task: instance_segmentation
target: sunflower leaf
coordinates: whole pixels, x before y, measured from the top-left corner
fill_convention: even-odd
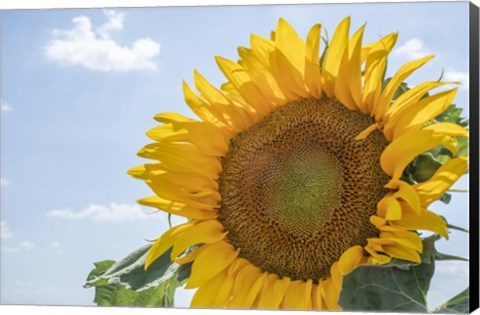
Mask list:
[[[170,261],[171,248],[160,257],[145,271],[144,266],[147,254],[152,245],[148,244],[138,249],[123,259],[118,262],[111,260],[107,260],[95,263],[95,269],[91,271],[84,286],[86,288],[95,287],[95,297],[94,301],[97,305],[106,306],[162,306],[164,307],[173,306],[173,297],[176,288],[184,283],[189,274],[185,272],[189,267],[184,267]]]
[[[344,277],[342,289],[338,303],[347,311],[376,311],[399,312],[403,311],[412,312],[428,312],[426,301],[426,297],[434,270],[434,259],[435,251],[434,247],[435,237],[433,236],[423,240],[424,246],[424,250],[421,264],[412,264],[405,262],[399,265],[397,261],[384,266],[370,265],[366,265],[360,266]]]
[[[469,311],[469,288],[468,288],[463,291],[448,301],[439,306],[435,311],[435,313],[453,313],[457,314],[462,313],[468,313]]]
[[[443,164],[435,158],[431,153],[427,152],[427,153],[422,154],[417,157],[414,162],[414,170],[412,175],[415,181],[419,183],[423,182],[431,178],[434,174],[440,167]]]

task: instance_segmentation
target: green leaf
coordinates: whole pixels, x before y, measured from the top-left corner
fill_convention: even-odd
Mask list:
[[[458,141],[458,145],[457,154],[459,157],[468,157],[469,153],[469,145],[468,138],[464,137],[457,137],[456,140]]]
[[[451,104],[444,112],[435,118],[436,121],[441,122],[459,123],[462,119],[460,116],[463,110],[462,108],[458,108],[455,104]]]
[[[88,276],[87,277],[87,282],[93,281],[94,279],[98,279],[103,274],[116,262],[113,260],[105,260],[98,262],[94,263],[94,264],[96,268],[92,270]]]
[[[415,160],[414,165],[414,170],[412,175],[415,181],[419,183],[423,182],[431,178],[437,170],[441,167],[442,163],[435,158],[432,153],[428,152],[418,156]]]
[[[177,287],[183,285],[188,274],[186,274],[188,267],[184,267],[170,261],[170,257],[171,249],[158,258],[147,270],[143,270],[147,254],[152,245],[145,245],[118,262],[110,260],[95,263],[95,268],[89,275],[84,288],[95,287],[95,297],[94,301],[97,305],[108,306],[160,306],[164,307],[173,306],[173,301],[174,293]],[[180,278],[180,271],[182,275]]]
[[[436,313],[453,313],[457,314],[462,313],[468,313],[469,311],[469,288],[468,288],[463,291],[448,301],[444,303],[435,310]]]
[[[451,194],[447,193],[444,193],[440,198],[439,200],[444,203],[447,204],[449,204],[451,200],[452,197]]]
[[[377,311],[398,312],[402,311],[413,312],[428,312],[426,304],[426,297],[434,270],[434,257],[435,251],[434,247],[435,235],[424,240],[424,251],[421,264],[413,264],[405,261],[395,260],[391,263],[382,266],[372,265],[366,265],[360,266],[343,278],[343,286],[338,303],[347,311]]]

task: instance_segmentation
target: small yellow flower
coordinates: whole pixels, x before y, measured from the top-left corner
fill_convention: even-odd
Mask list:
[[[128,172],[147,183],[155,194],[138,202],[190,219],[187,223],[173,227],[156,240],[148,256],[146,267],[172,246],[171,259],[180,264],[194,262],[186,288],[198,288],[192,300],[192,307],[283,309],[341,309],[337,303],[344,276],[360,264],[384,264],[395,258],[420,263],[423,244],[416,230],[429,230],[448,238],[445,220],[426,208],[445,192],[467,169],[467,158],[454,157],[443,164],[428,181],[412,185],[400,179],[404,169],[418,155],[441,144],[456,155],[457,143],[455,137],[468,137],[468,132],[463,127],[449,123],[429,123],[446,110],[455,96],[456,88],[424,97],[426,93],[448,83],[433,81],[419,84],[393,101],[393,97],[400,84],[413,72],[434,57],[430,56],[406,63],[400,68],[386,86],[382,87],[388,56],[398,39],[395,32],[367,45],[361,44],[365,25],[349,37],[350,20],[347,16],[339,25],[320,65],[319,58],[321,25],[312,26],[305,42],[283,18],[269,40],[252,34],[250,48],[239,47],[240,59],[237,63],[218,56],[215,61],[228,80],[219,90],[197,72],[193,74],[198,95],[184,82],[185,101],[201,120],[196,120],[171,112],[154,116],[162,124],[146,133],[155,142],[144,147],[138,155],[157,162],[136,167]],[[184,253],[195,244],[195,250]]]

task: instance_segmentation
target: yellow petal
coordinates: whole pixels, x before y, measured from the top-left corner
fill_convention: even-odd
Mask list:
[[[339,296],[339,292],[335,289],[333,282],[333,281],[330,277],[329,279],[321,281],[320,283],[320,287],[322,292],[322,295],[328,310],[341,310],[341,307],[337,304]]]
[[[384,227],[381,229],[380,238],[387,240],[392,240],[396,243],[403,246],[417,250],[418,252],[422,252],[423,249],[422,242],[419,236],[416,231],[405,231],[394,227]],[[385,231],[387,228],[391,229],[393,231]]]
[[[401,207],[399,203],[394,196],[387,196],[380,200],[377,206],[377,213],[379,216],[384,218],[388,220],[397,220],[401,219]]]
[[[386,86],[382,93],[377,105],[375,114],[376,120],[380,120],[384,118],[385,112],[393,97],[398,88],[402,82],[416,70],[422,66],[434,57],[434,55],[430,55],[419,59],[414,61],[409,62],[400,67],[400,68],[395,74]]]
[[[402,94],[397,100],[388,107],[383,118],[384,128],[384,134],[387,140],[391,141],[393,133],[393,127],[395,127],[396,123],[401,116],[400,112],[402,112],[404,108],[416,103],[430,90],[451,83],[445,82],[429,81],[417,85],[411,89]]]
[[[285,293],[284,299],[282,303],[282,308],[289,310],[307,310],[310,303],[311,297],[312,280],[310,278],[307,282],[300,280],[291,281]]]
[[[444,112],[452,102],[458,89],[454,89],[435,94],[435,95],[428,97],[410,106],[405,106],[402,110],[398,112],[399,117],[394,126],[392,139],[399,137],[401,135],[413,130],[417,130],[427,122]]]
[[[454,158],[446,161],[434,174],[430,179],[422,183],[413,186],[419,195],[420,201],[423,206],[427,206],[442,196],[462,175],[466,173],[468,166],[468,158]]]
[[[386,253],[393,257],[405,260],[411,261],[417,263],[421,263],[421,257],[419,253],[414,249],[409,248],[401,245],[395,244],[396,245],[391,244],[393,245],[384,245],[383,248]]]
[[[373,248],[377,247],[387,254],[392,257],[401,259],[415,262],[420,264],[421,260],[418,250],[409,242],[405,240],[392,238],[387,239],[381,238],[376,238],[374,239],[369,239],[370,247]]]
[[[180,265],[186,264],[194,261],[204,250],[208,248],[208,246],[202,246],[195,248],[195,249],[181,257],[175,259],[175,262]]]
[[[305,82],[308,88],[310,93],[314,98],[319,99],[322,97],[321,71],[320,68],[319,59],[320,39],[321,25],[316,23],[310,30],[307,36],[306,46],[305,65]]]
[[[271,56],[275,49],[275,45],[272,41],[260,36],[255,34],[251,34],[250,41],[251,47],[253,51],[254,51],[256,55],[265,66],[267,69],[271,69]]]
[[[234,62],[224,58],[218,56],[215,58],[219,67],[228,80],[234,85],[236,89],[239,93],[252,107],[263,115],[267,115],[271,110],[272,106],[257,87],[247,72],[238,64]]]
[[[213,209],[208,210],[206,209],[200,209],[189,206],[183,203],[173,201],[161,198],[156,195],[148,197],[138,200],[139,204],[146,206],[154,207],[163,210],[163,211],[184,217],[194,219],[213,219],[217,217],[218,213]]]
[[[283,105],[287,100],[283,92],[269,69],[263,64],[258,56],[252,50],[242,49],[239,48],[239,53],[242,58],[241,63],[242,67],[246,70],[254,82],[259,88],[263,94],[272,104]]]
[[[362,104],[362,87],[361,50],[363,35],[366,24],[364,24],[351,38],[348,44],[348,54],[344,54],[340,67],[338,79],[335,86],[335,94],[338,100],[348,108],[352,110],[357,110]]]
[[[343,275],[347,274],[353,270],[358,264],[361,260],[363,256],[363,249],[361,246],[357,245],[351,247],[344,252],[340,258],[338,262],[339,271]]]
[[[333,264],[332,265],[330,269],[330,276],[332,280],[333,285],[338,292],[340,292],[342,288],[343,278],[343,276],[340,270],[339,266],[338,261]]]
[[[230,265],[234,259],[238,256],[238,249],[236,252],[231,245],[222,240],[216,243],[205,245],[202,246],[209,246],[201,252],[192,265],[192,271],[185,288],[192,288],[199,287],[207,281],[215,276]]]
[[[369,258],[369,263],[382,265],[390,262],[392,258],[384,254],[378,252],[375,248],[376,247],[374,241],[377,239],[369,239],[367,245],[363,248],[371,255]]]
[[[145,266],[145,270],[158,258],[170,248],[171,248],[177,239],[177,238],[181,236],[183,232],[192,226],[195,222],[187,222],[189,223],[182,224],[172,228],[165,233],[153,243],[153,244],[147,255]]]
[[[346,17],[345,19],[340,22],[333,36],[329,47],[327,51],[323,62],[322,75],[324,82],[323,88],[325,92],[330,98],[334,98],[335,94],[335,86],[344,54],[348,52],[348,42],[350,22],[350,17]]]
[[[252,305],[262,286],[266,276],[266,273],[262,273],[259,269],[251,264],[247,264],[241,269],[239,271],[235,279],[232,292],[232,300],[228,303],[228,307],[233,308],[250,308]]]
[[[216,116],[216,114],[211,106],[204,100],[195,94],[195,93],[188,85],[184,80],[183,83],[183,91],[185,100],[187,104],[196,115],[204,121],[208,122],[220,127],[226,127],[225,122],[221,118]]]
[[[231,298],[232,292],[239,269],[240,270],[245,266],[250,263],[246,259],[240,258],[236,258],[228,268],[228,274],[225,280],[216,296],[214,305],[212,306],[219,307],[227,307],[228,303],[229,303]]]
[[[137,166],[132,168],[128,170],[128,174],[133,177],[135,178],[144,180],[148,178],[148,173],[146,169],[144,164]]]
[[[235,106],[233,102],[221,91],[216,88],[197,71],[195,69],[194,76],[195,84],[202,97],[207,100],[218,118],[219,116],[223,121],[234,130],[244,130],[254,123],[254,117],[250,117],[250,112],[243,106]]]
[[[398,37],[398,33],[393,33],[384,37],[376,43],[373,46],[367,58],[364,74],[364,87],[362,103],[362,109],[370,114],[374,113],[382,89],[383,79],[387,63],[387,57],[396,42]]]
[[[210,307],[211,308],[214,304],[215,298],[217,294],[220,290],[222,285],[227,278],[227,274],[226,270],[219,273],[199,288],[198,288],[193,297],[191,303],[191,308],[206,308]]]
[[[173,249],[171,255],[171,259],[174,260],[183,252],[192,245],[199,244],[203,243],[208,244],[217,242],[224,238],[226,234],[222,225],[219,221],[215,220],[207,220],[205,221],[197,221],[195,225],[184,231],[181,238],[176,241]]]
[[[409,205],[402,201],[399,202],[402,206],[402,219],[400,220],[391,222],[390,224],[395,227],[400,227],[409,230],[426,230],[434,232],[448,239],[448,232],[445,220],[438,215],[426,209],[422,209],[420,213],[416,213]]]
[[[440,122],[442,123],[437,123],[429,125],[428,126],[423,128],[425,130],[431,130],[435,132],[437,134],[441,134],[458,137],[468,137],[469,135],[469,131],[463,127],[456,124],[444,122]]]
[[[146,181],[147,185],[153,190],[155,194],[164,199],[182,203],[193,208],[211,210],[217,207],[220,201],[220,195],[217,191],[205,189],[201,192],[193,193],[189,193],[168,179],[161,176],[155,176],[150,180]]]
[[[315,284],[312,289],[312,308],[315,310],[320,310],[324,309],[323,299],[321,294],[321,290],[319,285]]]
[[[213,179],[217,179],[221,169],[221,164],[218,158],[204,155],[192,144],[184,143],[154,143],[144,146],[138,153],[139,156],[149,159],[154,159],[162,162],[163,167],[168,170],[174,172],[200,174]],[[202,164],[202,169],[197,166]]]
[[[187,141],[194,144],[202,154],[209,156],[224,156],[228,150],[228,134],[221,129],[216,127],[212,124],[202,122],[190,121],[188,122],[175,122],[155,127],[147,132],[147,136],[156,141],[165,142],[176,142]]]
[[[277,309],[280,305],[285,295],[286,290],[290,283],[290,279],[287,277],[281,279],[275,274],[269,274],[264,281],[264,285],[261,292],[258,304],[258,309]]]
[[[277,26],[276,33],[275,42],[276,46],[283,56],[285,56],[289,64],[293,67],[295,71],[289,72],[285,74],[298,75],[300,76],[296,77],[292,77],[292,80],[299,82],[303,82],[305,65],[305,45],[304,41],[300,38],[292,26],[284,19],[280,18]]]
[[[359,141],[364,139],[368,137],[371,133],[377,129],[378,129],[378,125],[375,123],[373,124],[372,124],[357,135],[354,139],[355,140]]]
[[[193,121],[197,121],[187,117],[176,112],[164,112],[166,113],[161,113],[154,116],[154,119],[159,122],[163,123],[182,122]]]
[[[304,97],[308,97],[307,89],[304,82],[305,56],[305,44],[290,24],[285,20],[280,17],[275,34],[275,49],[272,55],[271,71],[283,92],[288,98],[290,100],[295,100]]]
[[[393,178],[385,187],[390,187],[391,184],[400,178],[406,166],[418,155],[438,145],[443,145],[453,153],[455,153],[456,142],[451,137],[437,134],[432,130],[424,130],[412,131],[397,138],[386,147],[380,158],[380,163],[383,170]],[[415,138],[415,142],[411,140]]]
[[[383,226],[383,225],[387,224],[387,220],[385,218],[373,215],[369,219],[371,223],[378,228],[379,226]]]
[[[394,193],[393,197],[400,198],[407,202],[410,206],[416,213],[420,213],[421,209],[420,200],[415,188],[407,183],[403,181],[400,181],[392,183],[392,189],[399,189]]]

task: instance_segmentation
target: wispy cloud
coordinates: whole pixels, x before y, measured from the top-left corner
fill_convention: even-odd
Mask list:
[[[35,246],[35,244],[29,241],[21,241],[19,245],[23,250],[28,251],[32,250]]]
[[[436,267],[435,268],[437,273],[445,275],[457,276],[464,275],[468,275],[469,269],[468,263],[464,262],[454,261],[448,261],[441,263],[437,263]]]
[[[12,231],[7,225],[6,221],[2,221],[4,220],[0,221],[1,227],[1,239],[8,239],[12,237],[13,236],[13,232]]]
[[[469,73],[465,71],[465,72],[453,70],[449,70],[451,71],[446,71],[445,76],[445,80],[448,81],[457,81],[461,82],[460,90],[461,89],[468,89],[469,87]]]
[[[9,184],[9,181],[5,178],[1,177],[0,180],[0,186],[5,186]]]
[[[62,252],[60,243],[57,241],[53,242],[48,245],[48,247],[52,252],[56,253],[60,253]]]
[[[45,48],[45,52],[48,58],[61,64],[68,65],[79,65],[95,71],[114,72],[123,72],[143,70],[157,70],[157,61],[160,51],[160,44],[148,38],[142,38],[135,41],[131,47],[123,46],[111,39],[111,32],[122,30],[124,23],[124,14],[111,10],[104,10],[107,21],[93,30],[90,18],[86,16],[79,16],[72,19],[73,28],[69,30],[53,30],[53,39],[48,42]]]
[[[79,211],[75,211],[71,209],[55,209],[51,210],[46,213],[47,216],[72,220],[83,220],[106,221],[122,221],[144,219],[149,217],[139,205],[135,204],[123,204],[111,203],[108,205],[102,205],[92,204],[85,208]]]
[[[18,253],[27,251],[31,251],[32,249],[36,247],[36,244],[30,241],[26,240],[25,240],[21,242],[16,246],[12,247],[13,246],[3,245],[2,246],[2,252],[9,253]]]
[[[6,101],[5,103],[2,99],[2,101],[0,101],[0,108],[1,112],[5,112],[12,111],[13,109]]]
[[[394,54],[400,57],[403,57],[407,59],[418,59],[426,56],[431,54],[429,50],[425,45],[425,44],[422,39],[414,38],[409,40],[394,50]]]

